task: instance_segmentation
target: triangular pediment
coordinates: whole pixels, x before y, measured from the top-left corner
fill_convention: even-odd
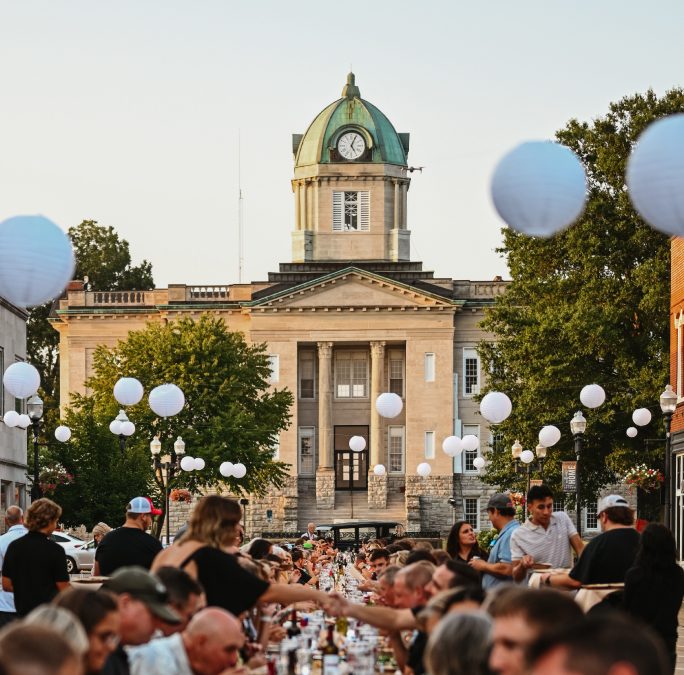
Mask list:
[[[293,309],[300,308],[344,307],[351,308],[369,307],[392,308],[442,308],[453,307],[453,303],[449,300],[360,269],[348,268],[261,299],[253,304],[254,307],[287,308]]]

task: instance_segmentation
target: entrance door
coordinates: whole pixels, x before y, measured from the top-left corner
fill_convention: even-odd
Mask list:
[[[352,436],[362,436],[368,445],[368,426],[335,426],[334,431],[336,490],[367,490],[368,458],[368,447],[361,452],[352,452],[349,448],[349,441]]]

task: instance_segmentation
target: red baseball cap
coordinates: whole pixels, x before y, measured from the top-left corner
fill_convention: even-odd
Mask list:
[[[163,510],[155,508],[151,498],[147,497],[144,498],[149,502],[151,510],[150,513],[154,516],[158,516],[163,514]]]

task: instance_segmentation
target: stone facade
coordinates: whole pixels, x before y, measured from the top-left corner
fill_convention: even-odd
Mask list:
[[[388,479],[386,475],[378,476],[370,473],[368,481],[368,506],[379,509],[385,509],[387,505],[388,487]]]
[[[27,475],[29,468],[27,464],[27,445],[29,432],[18,427],[10,428],[0,423],[0,528],[4,529],[4,519],[2,515],[8,506],[15,505],[26,508],[28,500]],[[27,312],[0,298],[0,372],[4,373],[6,369],[16,361],[24,361],[26,357],[26,323],[28,316]],[[25,402],[16,400],[3,387],[0,396],[0,419],[8,410],[15,410],[26,413]]]

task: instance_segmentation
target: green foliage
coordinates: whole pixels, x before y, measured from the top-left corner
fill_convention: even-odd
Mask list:
[[[664,436],[658,398],[669,377],[669,238],[645,225],[631,206],[624,184],[625,163],[636,138],[651,121],[665,114],[684,111],[684,92],[676,88],[659,100],[652,91],[627,97],[611,105],[608,114],[589,123],[572,120],[557,135],[558,140],[575,151],[584,164],[589,179],[589,198],[584,215],[571,228],[548,239],[528,237],[504,228],[502,254],[507,257],[513,283],[488,313],[482,327],[492,332],[497,342],[479,345],[485,368],[492,372],[487,388],[506,392],[513,402],[513,415],[497,429],[499,436],[487,470],[486,481],[505,487],[523,487],[524,477],[513,475],[509,448],[517,437],[527,449],[535,449],[538,431],[545,424],[555,424],[564,433],[560,443],[549,451],[544,478],[557,490],[560,485],[560,461],[575,458],[568,422],[580,406],[579,393],[583,385],[595,382],[606,388],[607,400],[599,409],[584,411],[588,424],[582,457],[583,497],[587,500],[634,462],[652,457],[651,465],[656,465],[663,446],[652,445],[645,449],[643,438]],[[633,440],[624,435],[634,407],[650,407],[654,420]]]
[[[154,288],[151,263],[144,260],[137,266],[132,266],[128,241],[119,238],[113,228],[98,225],[96,221],[86,220],[77,226],[69,228],[68,234],[74,246],[76,262],[75,279],[81,279],[87,275],[94,290],[146,290]],[[41,376],[41,394],[44,400],[46,409],[44,428],[52,429],[56,426],[59,403],[59,334],[47,321],[54,303],[50,302],[31,309],[27,325],[27,360],[37,368]]]
[[[481,529],[477,536],[477,541],[478,545],[483,552],[489,553],[496,537],[498,536],[499,532],[496,528],[487,528]]]
[[[279,433],[288,427],[293,396],[288,390],[272,390],[269,386],[270,366],[264,345],[247,345],[242,334],[227,331],[224,321],[204,315],[197,321],[184,319],[176,323],[149,325],[146,329],[132,333],[114,349],[98,348],[94,355],[94,374],[87,382],[91,395],[74,395],[66,422],[74,433],[68,445],[53,446],[55,457],[75,478],[71,485],[58,487],[55,498],[65,505],[65,515],[69,522],[90,524],[100,519],[116,519],[128,499],[138,494],[151,493],[161,504],[161,485],[153,475],[150,465],[149,442],[158,433],[163,444],[162,453],[169,452],[177,436],[183,436],[187,455],[204,458],[207,467],[200,472],[180,472],[171,487],[185,487],[195,491],[202,487],[224,487],[224,482],[217,469],[222,461],[243,462],[249,470],[242,480],[228,479],[227,488],[233,493],[265,494],[270,486],[281,486],[287,473],[287,464],[274,461],[272,449]],[[145,385],[146,393],[159,384],[174,383],[182,389],[186,398],[185,408],[174,418],[158,419],[149,408],[146,395],[140,403],[127,409],[128,417],[136,424],[136,433],[128,439],[124,457],[119,453],[117,438],[107,428],[120,409],[113,396],[114,383],[122,376],[136,377]],[[73,495],[86,495],[81,506]],[[114,499],[110,498],[111,487],[118,493]],[[101,494],[102,506],[93,498]]]

